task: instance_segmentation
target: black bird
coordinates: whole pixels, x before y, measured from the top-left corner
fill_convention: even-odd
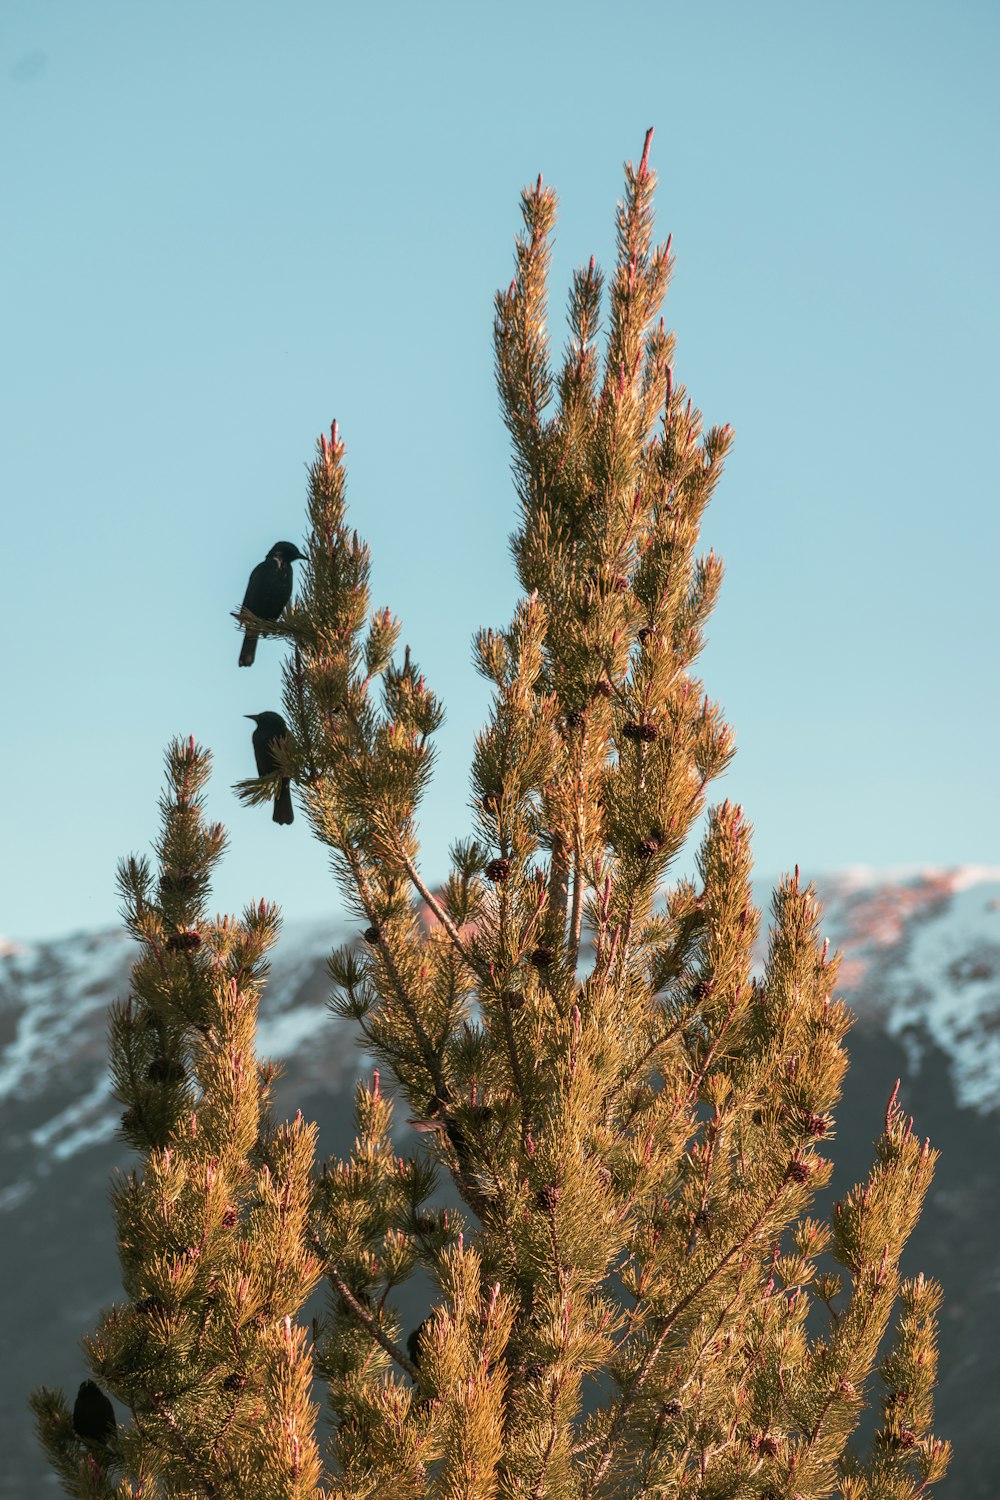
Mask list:
[[[251,571],[242,607],[261,619],[276,621],[291,598],[293,586],[292,563],[305,557],[293,543],[280,541],[274,544],[265,559]],[[239,659],[239,666],[248,666],[254,663],[258,633],[248,626],[245,632]]]
[[[112,1403],[93,1381],[85,1380],[80,1385],[72,1413],[72,1424],[77,1435],[86,1440],[106,1445],[114,1436],[117,1424]]]
[[[272,749],[273,743],[288,734],[288,728],[282,716],[274,712],[245,715],[256,723],[252,739],[258,774],[262,777],[269,776],[280,770]],[[279,790],[274,803],[273,821],[282,824],[291,824],[293,820],[293,809],[290,791],[290,780],[286,777],[282,777]]]

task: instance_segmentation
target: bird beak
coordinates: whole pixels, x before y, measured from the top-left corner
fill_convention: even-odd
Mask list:
[[[256,722],[260,716],[253,714],[248,714],[243,716],[246,718],[252,720]]]

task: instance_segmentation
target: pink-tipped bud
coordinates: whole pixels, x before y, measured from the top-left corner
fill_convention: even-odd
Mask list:
[[[643,179],[648,173],[648,163],[650,147],[654,132],[653,127],[650,127],[647,131],[645,138],[642,156],[640,162],[638,176]]]
[[[588,268],[588,277],[593,278],[596,266],[595,257],[591,255]]]
[[[897,1078],[886,1108],[885,1119],[885,1127],[887,1132],[890,1128],[891,1120],[896,1108],[898,1095],[901,1084],[901,1080]]]
[[[379,1097],[380,1089],[380,1077],[379,1070],[375,1069],[373,1073],[372,1094],[375,1098]]]

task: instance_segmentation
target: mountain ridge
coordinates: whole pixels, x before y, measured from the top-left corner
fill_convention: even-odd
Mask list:
[[[996,1202],[996,1162],[1000,1153],[1000,870],[968,865],[951,869],[919,868],[887,880],[882,872],[854,868],[816,881],[825,908],[823,930],[844,954],[838,990],[858,1016],[847,1042],[851,1063],[838,1113],[833,1191],[839,1196],[867,1170],[887,1098],[898,1075],[907,1111],[943,1154],[936,1180],[903,1264],[907,1273],[922,1269],[945,1284],[938,1431],[956,1442],[955,1469],[936,1494],[990,1500],[1000,1491],[1000,1441],[985,1394],[1000,1383],[1000,1330],[995,1303],[1000,1261],[996,1232],[984,1205]],[[76,1347],[101,1306],[121,1295],[107,1187],[110,1174],[134,1160],[116,1134],[120,1108],[109,1092],[106,1021],[108,1003],[125,995],[135,945],[124,932],[112,930],[0,946],[0,1231],[5,1237],[5,1314],[0,1327],[0,1441],[9,1466],[0,1479],[0,1497],[28,1496],[56,1490],[33,1439],[24,1403],[32,1384],[62,1382],[72,1391],[85,1372]],[[260,1010],[258,1052],[285,1065],[274,1091],[277,1116],[299,1109],[319,1123],[321,1152],[344,1153],[353,1137],[352,1082],[369,1060],[356,1042],[356,1028],[328,1012],[327,953],[353,934],[342,918],[288,921],[276,946]],[[766,952],[768,887],[754,888],[764,916],[759,962]]]

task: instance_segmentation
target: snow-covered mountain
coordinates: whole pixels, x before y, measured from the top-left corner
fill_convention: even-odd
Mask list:
[[[865,1172],[888,1094],[897,1075],[919,1131],[944,1150],[941,1167],[909,1259],[946,1283],[938,1428],[958,1446],[955,1472],[939,1493],[992,1499],[1000,1490],[1000,1442],[990,1411],[1000,1375],[1000,1323],[994,1307],[1000,1268],[996,1166],[1000,1144],[1000,870],[967,867],[892,875],[853,870],[820,883],[831,946],[845,951],[839,989],[860,1017],[848,1040],[853,1062],[838,1120],[836,1193]],[[135,947],[121,932],[101,932],[27,944],[0,943],[0,1239],[4,1268],[4,1317],[0,1322],[3,1394],[0,1405],[0,1448],[10,1460],[0,1478],[0,1496],[27,1496],[50,1488],[23,1407],[26,1390],[41,1380],[73,1388],[83,1373],[76,1345],[101,1305],[119,1295],[107,1186],[110,1169],[130,1159],[116,1135],[120,1107],[109,1094],[105,1013],[111,1000],[124,994]],[[351,1027],[329,1015],[325,959],[346,933],[333,919],[287,926],[275,951],[259,1024],[259,1052],[286,1064],[275,1105],[319,1120],[323,1152],[344,1150],[351,1135],[351,1084],[362,1059]]]
[[[833,946],[845,951],[838,987],[863,1018],[880,1022],[889,1036],[903,1040],[912,1073],[917,1071],[928,1048],[936,1048],[947,1059],[950,1078],[959,1106],[988,1113],[1000,1109],[1000,869],[969,866],[953,870],[922,870],[889,882],[866,870],[844,873],[824,883],[825,927]]]

